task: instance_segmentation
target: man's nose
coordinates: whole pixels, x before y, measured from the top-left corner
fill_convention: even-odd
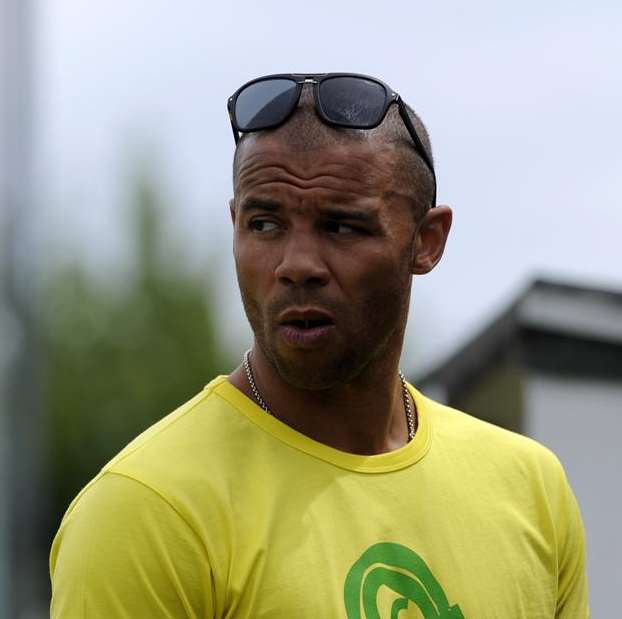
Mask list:
[[[322,254],[320,244],[310,234],[298,234],[290,236],[285,244],[281,261],[276,269],[275,274],[280,283],[288,286],[307,287],[321,287],[328,283],[330,275],[329,270]]]

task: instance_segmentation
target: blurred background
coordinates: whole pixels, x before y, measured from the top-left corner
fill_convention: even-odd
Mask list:
[[[444,261],[431,275],[416,279],[402,368],[423,391],[483,418],[534,437],[558,453],[581,504],[587,532],[593,616],[605,616],[617,606],[616,595],[622,585],[621,487],[622,381],[622,123],[622,82],[620,78],[622,6],[617,2],[523,2],[519,5],[491,1],[377,4],[366,0],[299,4],[275,1],[225,3],[148,1],[0,0],[0,617],[36,618],[48,615],[47,551],[65,508],[80,488],[131,438],[201,389],[214,375],[232,370],[251,341],[235,283],[228,211],[233,145],[225,99],[244,81],[266,73],[350,71],[375,75],[390,84],[420,113],[431,134],[437,169],[439,201],[453,206],[455,219]]]

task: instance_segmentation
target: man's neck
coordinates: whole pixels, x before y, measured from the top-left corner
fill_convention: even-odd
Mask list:
[[[306,390],[293,387],[285,383],[256,346],[252,359],[252,369],[257,389],[270,408],[270,413],[284,423],[310,438],[339,450],[362,455],[371,455],[388,452],[403,446],[407,442],[408,433],[403,390],[397,369],[397,360],[386,360],[373,364],[351,383],[324,390]],[[252,400],[257,402],[243,367],[239,366],[229,377],[230,382]]]

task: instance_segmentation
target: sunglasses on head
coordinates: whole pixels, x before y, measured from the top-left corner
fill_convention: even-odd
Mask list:
[[[238,89],[228,100],[228,110],[236,145],[240,138],[240,133],[253,132],[277,127],[286,121],[297,107],[304,84],[312,85],[316,112],[327,125],[356,129],[371,129],[380,125],[385,117],[390,105],[397,104],[400,115],[418,153],[432,174],[434,185],[433,207],[436,200],[436,180],[433,164],[424,147],[408,114],[406,106],[399,95],[386,84],[375,78],[364,75],[348,73],[329,73],[325,74],[277,74],[257,78],[248,82]]]

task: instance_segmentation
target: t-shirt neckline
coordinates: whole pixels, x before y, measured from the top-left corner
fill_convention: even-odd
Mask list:
[[[229,382],[228,376],[219,376],[207,386],[232,406],[238,412],[259,428],[281,442],[310,456],[329,463],[340,468],[361,473],[384,473],[401,469],[414,464],[425,456],[430,447],[432,431],[429,412],[429,401],[411,385],[407,385],[417,408],[418,418],[418,428],[413,440],[402,447],[393,451],[375,455],[360,455],[342,451],[326,445],[308,437],[292,428],[275,417],[266,413],[260,406]]]

